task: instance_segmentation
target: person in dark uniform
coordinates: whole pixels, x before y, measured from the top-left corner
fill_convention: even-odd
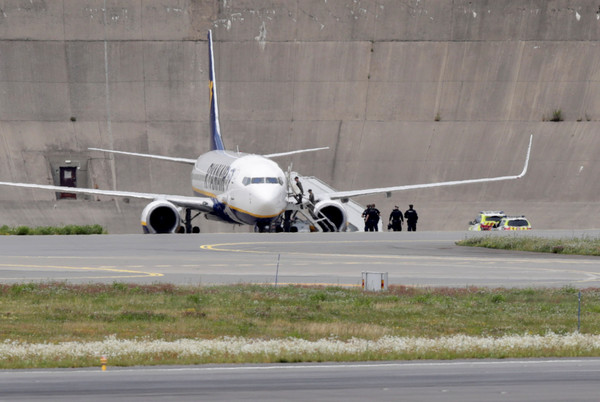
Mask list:
[[[300,178],[296,176],[295,178],[295,182],[299,192],[296,196],[297,202],[297,204],[301,204],[302,202],[304,192],[302,184],[299,179]]]
[[[418,220],[418,216],[417,212],[413,209],[413,204],[409,204],[409,208],[404,214],[404,218],[406,219],[407,225],[407,229],[409,232],[412,231],[416,231],[416,225]]]
[[[284,213],[283,227],[283,231],[286,232],[290,232],[291,230],[291,219],[293,211],[291,210],[286,210]]]
[[[398,206],[395,206],[391,213],[390,212],[389,220],[389,224],[390,224],[393,231],[402,231],[402,222],[404,221],[402,212],[400,211]]]
[[[370,208],[370,204],[367,204],[366,208],[361,215],[365,223],[364,231],[367,232],[368,230],[368,222],[367,220],[368,212]]]
[[[380,219],[380,211],[376,208],[375,204],[371,204],[371,207],[367,215],[367,219],[368,223],[369,231],[373,231],[377,232],[378,230],[378,223]]]

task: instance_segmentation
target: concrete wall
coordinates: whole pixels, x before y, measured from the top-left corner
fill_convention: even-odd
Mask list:
[[[521,170],[530,133],[535,135],[529,174],[520,181],[395,193],[389,200],[382,196],[358,198],[359,203],[375,203],[386,216],[395,204],[414,203],[421,217],[420,230],[461,230],[481,209],[502,209],[511,214],[527,214],[537,228],[600,228],[598,195],[600,95],[600,8],[593,1],[503,0],[476,1],[446,0],[373,1],[331,0],[160,1],[156,0],[5,0],[0,17],[0,180],[53,183],[51,160],[89,158],[86,184],[100,188],[190,194],[188,166],[87,152],[89,146],[194,158],[208,149],[207,30],[213,28],[222,129],[226,146],[247,152],[268,153],[328,145],[331,150],[279,159],[304,175],[316,175],[340,190],[516,174]],[[113,232],[139,232],[140,202],[123,200],[56,201],[54,193],[0,188],[0,224],[30,224],[100,223]],[[203,231],[249,230],[208,222],[201,224]],[[565,121],[549,122],[555,110],[560,110]]]

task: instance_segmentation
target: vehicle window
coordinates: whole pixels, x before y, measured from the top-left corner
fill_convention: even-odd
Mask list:
[[[242,182],[244,186],[245,185],[246,186],[250,184],[251,180],[249,177],[244,177]]]
[[[265,179],[264,177],[254,177],[251,179],[251,183],[254,184],[260,183],[264,183]]]
[[[282,185],[284,184],[284,182],[282,178],[280,176],[278,179],[279,184]]]
[[[514,220],[510,220],[509,223],[510,226],[519,227],[527,226],[528,224],[529,223],[525,220],[521,219],[518,219]]]
[[[273,184],[277,184],[278,182],[277,178],[275,177],[267,177],[266,180],[267,183]]]

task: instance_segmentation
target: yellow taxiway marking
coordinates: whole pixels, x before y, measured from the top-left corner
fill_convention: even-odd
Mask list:
[[[82,277],[77,279],[81,279],[122,278],[151,277],[161,277],[165,274],[150,272],[138,271],[126,269],[119,269],[115,267],[84,267],[62,266],[43,265],[23,264],[0,264],[0,267],[13,268],[47,269],[73,270],[74,271],[98,271],[125,274],[127,275],[106,276]]]
[[[480,265],[475,268],[495,269],[496,265],[505,263],[518,264],[539,264],[548,263],[584,266],[598,266],[598,258],[591,258],[587,260],[563,258],[543,258],[529,259],[517,257],[509,258],[495,255],[483,258],[478,257],[422,256],[373,254],[375,255],[353,254],[321,253],[290,251],[249,250],[229,247],[252,246],[264,246],[264,242],[238,242],[234,243],[204,244],[199,247],[204,250],[224,252],[262,254],[305,255],[314,256],[371,259],[412,261],[422,265],[441,264],[448,261],[457,262],[476,262]],[[573,269],[534,267],[510,267],[504,266],[504,268],[523,272],[534,271],[577,274],[585,276],[585,279],[574,280],[575,283],[580,283],[600,281],[600,272],[587,271],[578,269]],[[375,243],[437,242],[437,240],[406,240],[401,241],[396,240],[356,240],[324,241],[293,241],[272,243],[275,245],[282,244],[345,244],[370,242]],[[564,282],[559,280],[548,280],[542,282],[548,284]],[[369,261],[368,264],[386,264],[382,261]],[[338,264],[360,264],[353,260],[352,262],[338,262]],[[326,263],[321,260],[320,265]],[[431,263],[420,263],[425,261]]]
[[[407,255],[375,254],[371,255],[359,254],[317,253],[306,251],[281,251],[251,250],[235,248],[226,248],[232,246],[250,246],[257,245],[264,246],[264,242],[240,242],[238,243],[226,243],[201,245],[200,249],[215,251],[241,253],[264,254],[277,254],[300,255],[323,256],[375,259],[388,259],[450,261],[476,261],[480,264],[493,264],[505,262],[518,263],[518,262],[537,263],[545,263],[550,262],[559,264],[580,265],[591,265],[598,266],[598,258],[583,260],[579,260],[564,258],[539,258],[534,260],[516,257],[510,258],[495,255],[487,257],[462,257],[440,256],[415,256]],[[396,240],[368,240],[364,241],[333,241],[329,242],[317,241],[300,241],[278,242],[273,244],[328,244],[377,242],[382,243],[399,242]],[[409,242],[430,242],[433,240],[412,240]]]
[[[361,257],[382,257],[383,255],[343,254],[321,253],[305,252],[283,251],[252,250],[240,249],[232,249],[226,247],[233,246],[260,246],[264,247],[264,242],[238,242],[236,243],[229,243],[209,244],[201,245],[199,249],[214,251],[220,251],[246,253],[263,254],[293,254],[321,256],[338,256]],[[285,244],[336,244],[369,243],[398,243],[398,240],[342,240],[338,241],[295,241],[279,242],[273,243],[274,245]],[[436,240],[406,240],[401,243],[412,242],[436,242]],[[384,257],[398,257],[396,256],[383,256]]]

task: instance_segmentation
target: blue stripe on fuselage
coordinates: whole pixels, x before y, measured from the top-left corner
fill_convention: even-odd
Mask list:
[[[213,211],[215,215],[227,222],[232,223],[240,223],[230,218],[231,217],[225,212],[226,206],[226,204],[219,202],[215,199],[213,199]]]
[[[242,222],[246,224],[255,224],[258,222],[269,222],[277,218],[280,215],[272,216],[256,216],[240,209],[232,208],[231,205],[221,202],[212,194],[207,193],[194,188],[194,195],[202,197],[209,197],[213,202],[213,214],[227,222],[238,224]],[[229,214],[225,211],[227,210],[231,213]],[[229,216],[233,213],[233,217]]]

